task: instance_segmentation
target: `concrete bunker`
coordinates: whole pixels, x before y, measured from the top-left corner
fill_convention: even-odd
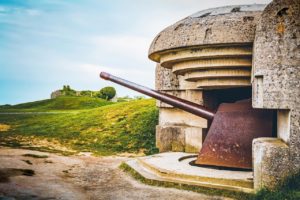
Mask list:
[[[259,134],[247,141],[252,153],[246,168],[252,166],[254,175],[241,172],[232,173],[245,179],[236,181],[236,177],[226,177],[228,182],[224,183],[224,177],[216,177],[211,174],[203,173],[207,169],[189,169],[194,172],[195,180],[201,181],[196,184],[250,192],[264,187],[273,188],[288,175],[296,172],[300,169],[299,154],[299,123],[300,88],[299,49],[299,2],[291,0],[283,1],[275,0],[267,6],[263,5],[252,5],[230,6],[205,10],[194,14],[168,27],[159,34],[152,43],[149,50],[149,58],[157,63],[156,70],[156,89],[161,93],[173,95],[208,108],[225,110],[224,105],[235,102],[239,105],[247,105],[245,111],[255,111],[259,118],[253,121],[254,125],[259,124],[257,131],[264,131],[268,125],[268,133],[265,137]],[[211,133],[207,134],[207,130],[214,125],[202,117],[196,116],[158,100],[159,114],[159,124],[156,129],[156,144],[161,152],[173,152],[200,153],[208,146],[213,146],[217,139],[213,139],[210,145],[201,145],[208,140]],[[154,162],[161,159],[160,164],[169,159],[173,154],[164,153],[157,157],[154,156],[137,161],[142,165],[151,170],[155,169]],[[179,171],[187,174],[176,174],[171,170],[172,166],[160,174],[174,174],[171,180],[175,181],[177,175],[182,182],[182,176],[191,176],[190,172],[178,163]],[[212,155],[217,161],[224,159],[217,153]],[[244,132],[239,129],[231,129],[239,133],[235,139]],[[139,170],[135,163],[130,163],[134,169]],[[235,112],[245,108],[237,106]],[[160,171],[163,166],[157,166],[156,171]],[[245,157],[241,157],[234,160],[238,162]],[[240,120],[238,125],[244,123],[249,122]],[[239,114],[246,116],[246,112]],[[227,140],[224,136],[220,140]],[[247,128],[253,128],[249,124]],[[230,133],[226,135],[230,138]],[[260,120],[264,120],[262,124]]]
[[[251,90],[251,76],[253,44],[255,36],[256,25],[265,6],[266,5],[243,5],[239,6],[229,6],[201,11],[190,16],[168,27],[159,34],[152,43],[149,52],[149,58],[157,62],[156,73],[156,89],[160,91],[180,97],[212,109],[216,110],[221,103],[231,103],[245,99],[250,99],[252,95]],[[199,152],[206,135],[206,131],[209,125],[205,119],[194,119],[190,116],[179,110],[163,103],[159,102],[157,104],[160,109],[159,125],[157,127],[157,145],[161,152],[172,151]]]

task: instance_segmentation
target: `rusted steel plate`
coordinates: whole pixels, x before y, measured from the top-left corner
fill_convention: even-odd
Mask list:
[[[210,128],[196,161],[196,164],[214,166],[218,166],[235,168],[252,169],[252,139],[260,137],[272,137],[273,115],[274,111],[270,110],[254,109],[252,108],[250,99],[245,101],[239,101],[235,103],[227,103],[221,104],[213,120]]]

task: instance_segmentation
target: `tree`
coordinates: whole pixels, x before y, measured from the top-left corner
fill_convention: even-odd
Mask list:
[[[63,95],[68,96],[76,96],[76,91],[72,89],[71,88],[69,85],[63,85],[63,89],[61,91]]]
[[[101,89],[98,95],[98,97],[104,99],[109,100],[115,97],[116,93],[116,91],[114,87],[105,87]]]

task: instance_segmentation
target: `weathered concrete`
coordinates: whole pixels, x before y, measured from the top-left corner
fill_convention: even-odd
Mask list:
[[[212,45],[208,47],[192,47],[188,49],[172,51],[169,53],[162,53],[160,63],[161,66],[167,68],[171,68],[173,73],[179,76],[183,76],[182,80],[178,77],[180,89],[187,89],[192,86],[196,88],[210,89],[215,88],[219,89],[221,88],[250,86],[251,67],[252,63],[251,59],[252,47],[248,44],[239,45],[225,44],[221,46],[216,46]]]
[[[268,5],[264,12],[263,12],[261,20],[257,27],[256,36],[254,46],[253,71],[253,86],[254,90],[253,95],[253,107],[281,109],[290,109],[299,107],[299,101],[298,101],[300,93],[300,72],[299,68],[300,60],[300,51],[299,47],[300,43],[299,39],[300,37],[300,9],[299,0],[293,0],[281,1],[277,0]],[[258,83],[260,78],[262,78],[262,85]]]
[[[244,6],[230,6],[202,11],[188,17],[163,30],[153,41],[149,51],[149,58],[159,63],[157,68],[156,85],[158,89],[181,97],[215,109],[220,102],[221,97],[209,91],[213,89],[221,89],[242,87],[246,88],[250,86],[250,77],[252,78],[253,94],[253,106],[257,108],[277,109],[277,133],[278,139],[257,139],[253,144],[253,164],[255,176],[255,188],[267,187],[272,188],[289,173],[294,173],[300,169],[300,66],[299,30],[300,26],[300,0],[275,0],[266,7],[262,5]],[[199,121],[167,105],[158,102],[160,109],[160,124],[158,130],[159,145],[163,151],[188,149],[188,144],[194,139],[200,142],[200,135],[195,134],[196,130],[195,127],[202,128],[201,135],[202,139],[205,126]],[[193,96],[184,96],[184,91],[192,91],[198,95],[198,99]],[[252,45],[254,41],[254,67],[251,75],[252,61]],[[176,144],[176,148],[172,147],[172,143]],[[177,134],[172,135],[172,130]],[[194,130],[189,132],[187,128]],[[283,162],[287,163],[282,167]]]
[[[203,105],[203,98],[202,91],[198,90],[159,90],[163,93],[164,93],[178,97],[182,99],[185,99],[192,102],[196,103],[200,105]],[[156,105],[160,108],[172,108],[174,107],[170,105],[165,103],[158,100]]]
[[[259,19],[262,10],[264,9],[265,5],[256,4],[258,5],[229,6],[204,10],[196,13],[168,27],[158,34],[153,41],[149,50],[149,58],[156,61],[160,61],[160,56],[159,52],[171,49],[180,48],[184,48],[190,46],[231,43],[252,43],[254,39],[256,23]]]
[[[172,106],[157,100],[157,105],[160,109],[159,120],[159,124],[156,128],[156,146],[159,148],[160,152],[175,151],[198,152],[202,145],[202,128],[205,128],[207,123],[205,119],[196,116],[175,108]],[[179,87],[179,82],[182,82],[182,77],[177,76],[171,72],[171,70],[162,67],[158,64],[156,68],[156,89],[164,93],[176,96],[180,98],[185,99],[198,104],[202,105],[203,103],[202,91],[196,90],[182,90]]]
[[[265,187],[272,189],[276,187],[278,183],[284,179],[289,173],[290,165],[289,167],[290,162],[289,157],[289,149],[287,145],[282,140],[275,138],[258,138],[253,140],[253,154],[254,176],[254,190],[258,190]]]
[[[180,126],[178,125],[185,126],[190,126],[203,128],[207,128],[207,120],[205,119],[192,114],[181,110],[176,108],[171,109],[169,108],[161,108],[159,112],[159,124],[162,125],[175,125]]]
[[[260,164],[254,165],[255,168],[264,165],[263,168],[268,169],[270,174],[274,175],[275,180],[267,176],[261,176],[262,185],[271,186],[277,181],[277,177],[285,177],[285,170],[277,170],[283,165],[290,164],[289,172],[293,173],[300,170],[300,67],[300,0],[275,0],[267,6],[263,13],[257,28],[254,46],[253,71],[253,106],[259,108],[278,109],[278,137],[288,145],[289,152],[284,159],[278,158],[276,150],[269,152],[273,155],[262,155],[262,157],[271,157],[266,163],[263,159]],[[267,145],[263,148],[269,149],[273,143],[261,143],[260,146]],[[274,144],[274,150],[278,147]],[[274,183],[270,183],[271,179]]]
[[[158,89],[179,90],[211,89],[232,88],[250,86],[250,82],[252,59],[252,45],[254,38],[256,24],[265,5],[243,5],[241,6],[229,6],[204,10],[188,17],[163,30],[153,41],[149,50],[149,58],[159,63],[157,67],[156,85]],[[168,69],[161,69],[163,67]]]
[[[255,27],[264,5],[247,5],[245,6],[230,6],[219,8],[215,8],[201,11],[178,22],[162,31],[154,40],[149,51],[149,58],[159,63],[156,65],[156,89],[163,92],[203,105],[216,108],[215,102],[219,101],[211,98],[209,92],[204,98],[204,90],[244,87],[250,86],[252,58],[252,43],[254,39]],[[202,143],[204,130],[207,126],[207,121],[201,118],[173,108],[173,107],[158,101],[157,105],[160,109],[159,125],[157,129],[157,144],[161,152],[172,150],[172,143],[176,144],[176,151],[181,150],[192,152],[200,148]],[[200,145],[195,145],[195,143],[201,141]],[[176,133],[171,134],[171,129]]]
[[[237,191],[249,192],[253,192],[253,183],[252,179],[253,177],[252,172],[242,171],[238,171],[219,169],[208,168],[193,166],[188,163],[196,159],[196,155],[192,154],[177,152],[170,152],[166,153],[162,153],[151,156],[144,157],[131,160],[126,163],[146,178],[154,180],[162,181],[167,182],[175,182],[181,184],[185,184],[195,186],[200,186],[204,187],[221,189]]]
[[[207,120],[203,118],[197,116],[186,112],[176,108],[160,107],[159,116],[159,124],[156,128],[156,145],[159,149],[160,152],[172,151],[193,152],[198,152],[202,146],[203,133],[203,129],[207,129]]]
[[[203,135],[202,132],[202,128],[198,127],[188,126],[162,125],[164,126],[159,125],[157,126],[156,127],[156,145],[160,152],[166,152],[170,151],[177,152],[181,152],[198,153],[202,146]]]
[[[185,133],[185,152],[190,153],[198,153],[202,147],[202,143],[204,139],[203,132],[202,133],[203,129],[202,128],[194,127],[188,127],[190,128],[186,128]]]
[[[160,66],[160,64],[157,64],[155,74],[155,86],[156,90],[175,90],[179,89],[179,82],[178,78],[175,74],[174,75],[170,69],[167,69]]]
[[[185,138],[184,127],[178,126],[158,126],[160,125],[156,126],[156,147],[159,148],[160,153],[161,152],[174,151],[184,152],[185,150]]]

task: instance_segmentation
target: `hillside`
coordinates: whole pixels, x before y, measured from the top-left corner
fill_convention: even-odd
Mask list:
[[[19,104],[11,106],[0,106],[0,112],[7,112],[12,111],[23,112],[28,111],[37,112],[55,110],[74,110],[87,109],[99,107],[112,104],[113,103],[99,98],[83,97],[82,97],[61,96],[54,99],[49,99],[38,101],[26,103]]]
[[[134,153],[143,152],[147,154],[155,152],[155,128],[158,118],[158,112],[155,106],[155,101],[151,99],[146,100],[139,100],[122,103],[117,103],[96,108],[81,110],[74,112],[58,112],[50,114],[48,113],[0,114],[0,140],[2,145],[25,147],[32,147],[35,143],[41,148],[45,148],[55,150],[62,146],[75,151],[88,151],[103,155],[110,155],[123,152],[129,152]],[[58,98],[56,101],[45,101],[13,106],[14,109],[21,108],[26,110],[30,109],[33,110],[60,109],[64,110],[72,108],[83,108],[77,106],[84,104],[75,104],[73,100],[72,106],[68,104],[65,99]],[[94,102],[85,106],[85,108],[92,105],[99,105]],[[68,105],[64,108],[60,105]],[[57,144],[52,147],[50,144]],[[43,103],[45,102],[53,102],[51,103]]]

